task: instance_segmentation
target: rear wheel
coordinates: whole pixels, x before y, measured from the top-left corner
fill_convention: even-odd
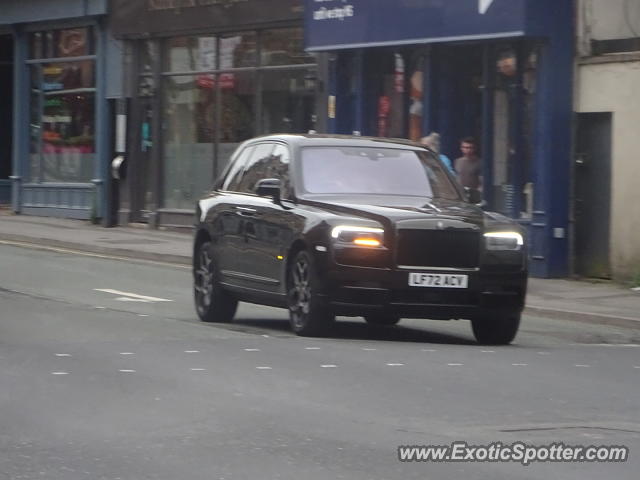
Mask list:
[[[507,345],[513,341],[517,333],[520,323],[521,317],[520,313],[509,312],[505,313],[502,312],[485,315],[472,320],[472,329],[475,337],[478,343],[488,345]]]
[[[307,251],[300,251],[295,256],[288,269],[287,282],[287,296],[291,328],[297,334],[303,336],[314,336],[323,334],[336,318],[331,311],[323,305],[318,295],[319,283],[312,258]]]
[[[207,241],[202,243],[198,248],[194,256],[193,268],[194,280],[194,297],[196,310],[200,319],[205,322],[219,322],[226,323],[231,322],[236,311],[238,302],[227,292],[220,286],[217,280],[217,271],[212,252],[211,243]]]
[[[368,315],[364,317],[367,323],[373,325],[384,325],[388,326],[395,325],[401,320],[401,318],[393,315],[385,315],[376,314],[372,315]]]

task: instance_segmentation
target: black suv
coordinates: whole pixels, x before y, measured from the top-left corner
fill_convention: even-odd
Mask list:
[[[526,248],[521,228],[502,215],[483,211],[472,202],[478,193],[463,190],[432,151],[410,142],[362,137],[282,134],[256,138],[240,144],[213,191],[198,202],[193,261],[195,303],[200,319],[210,322],[231,322],[239,300],[289,309],[291,328],[299,335],[320,335],[338,316],[363,316],[371,325],[395,325],[401,318],[470,319],[476,340],[488,344],[508,344],[517,333],[524,304],[527,281]]]

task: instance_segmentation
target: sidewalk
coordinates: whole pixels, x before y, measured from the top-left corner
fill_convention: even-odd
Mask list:
[[[132,227],[105,228],[82,221],[42,217],[14,215],[6,211],[0,211],[0,243],[21,243],[107,255],[187,265],[191,265],[192,234],[149,229],[144,226]],[[585,281],[530,278],[527,299],[527,313],[531,315],[640,329],[640,292],[611,283],[593,283]]]

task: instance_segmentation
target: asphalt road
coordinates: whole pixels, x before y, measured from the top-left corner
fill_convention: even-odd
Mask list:
[[[176,266],[0,246],[0,479],[377,479],[637,479],[640,466],[640,331],[527,317],[513,346],[490,348],[475,345],[468,322],[403,321],[398,327],[372,328],[359,319],[343,319],[329,338],[307,339],[290,334],[283,310],[242,304],[232,325],[207,325],[197,321],[192,304],[189,269]],[[567,445],[625,445],[631,450],[627,463],[537,463],[526,467],[516,463],[405,463],[398,461],[398,445],[446,445],[463,440],[473,445],[522,442],[536,446],[562,442]]]

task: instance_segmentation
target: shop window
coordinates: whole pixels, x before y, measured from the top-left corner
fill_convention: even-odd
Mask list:
[[[304,37],[302,28],[286,28],[266,31],[262,33],[261,56],[261,66],[300,64],[315,63],[315,58],[310,54],[304,51]]]
[[[223,70],[232,68],[249,67],[255,66],[257,55],[257,35],[253,32],[244,33],[221,37],[220,40],[220,62],[219,69]]]
[[[92,27],[82,27],[80,28],[65,29],[31,33],[30,41],[30,49],[29,56],[31,59],[54,58],[75,57],[93,55],[95,52],[95,41],[93,37],[94,32]]]
[[[191,209],[195,200],[211,187],[213,176],[213,142],[214,138],[213,121],[215,117],[215,99],[214,76],[210,81],[209,76],[196,75],[166,77],[164,81],[164,197],[164,206],[170,208]]]
[[[279,132],[296,133],[305,133],[315,128],[315,81],[316,75],[315,70],[276,70],[262,72],[262,113],[261,128],[263,133],[275,133]]]
[[[249,139],[255,135],[255,95],[256,91],[255,74],[248,72],[241,72],[237,73],[220,74],[221,110],[221,119],[218,132],[221,145],[225,152],[224,156],[228,158],[239,142]]]
[[[208,36],[191,36],[173,37],[167,40],[167,53],[166,57],[165,70],[171,72],[181,72],[213,70],[216,68],[217,56],[217,41],[215,36]]]

